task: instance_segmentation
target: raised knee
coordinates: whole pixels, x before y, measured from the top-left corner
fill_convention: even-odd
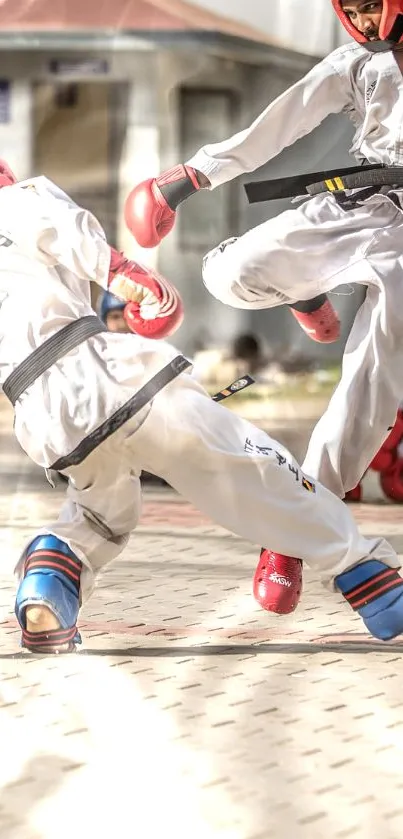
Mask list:
[[[233,298],[241,300],[239,294],[239,290],[242,286],[242,280],[247,279],[247,266],[243,264],[242,256],[235,244],[239,241],[235,238],[231,238],[221,243],[207,254],[203,259],[202,270],[202,276],[204,284],[210,293],[221,302],[235,304]]]
[[[236,308],[272,307],[289,302],[290,298],[271,284],[270,276],[271,272],[269,261],[255,259],[247,249],[240,245],[240,239],[233,238],[225,241],[211,251],[204,257],[202,271],[203,282],[212,295],[221,302]]]

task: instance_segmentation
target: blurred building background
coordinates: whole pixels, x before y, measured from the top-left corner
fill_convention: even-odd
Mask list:
[[[340,359],[344,341],[324,348],[307,340],[286,308],[261,312],[241,312],[215,302],[204,289],[200,277],[202,255],[223,238],[240,233],[289,206],[288,201],[248,206],[241,179],[220,189],[189,200],[173,232],[156,251],[142,251],[126,231],[122,217],[123,202],[133,184],[187,158],[203,143],[219,140],[248,125],[268,103],[346,39],[328,0],[201,0],[193,3],[175,0],[2,0],[0,7],[0,155],[8,160],[20,179],[44,173],[100,218],[111,243],[163,271],[181,289],[188,316],[175,341],[182,350],[192,354],[197,348],[226,344],[242,331],[264,337],[279,356],[289,350],[326,361]],[[274,177],[352,163],[348,155],[352,129],[344,116],[332,116],[307,137],[251,177]],[[334,302],[342,317],[345,337],[362,293],[343,288]]]

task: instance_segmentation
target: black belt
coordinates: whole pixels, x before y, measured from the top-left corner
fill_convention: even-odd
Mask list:
[[[70,351],[88,338],[107,330],[104,323],[96,316],[86,316],[69,323],[32,352],[7,378],[3,385],[3,392],[14,406],[21,394],[34,383],[37,378]],[[160,390],[191,366],[191,362],[179,354],[154,376],[110,417],[82,440],[73,452],[59,458],[50,468],[59,471],[78,465],[100,444],[151,401]]]
[[[337,192],[368,187],[389,186],[393,188],[403,187],[403,166],[380,166],[376,164],[342,169],[326,170],[319,172],[271,180],[257,181],[246,183],[244,187],[250,204],[273,200],[296,197],[306,193],[312,196],[325,192]]]
[[[97,316],[89,315],[70,322],[33,351],[24,361],[19,364],[3,383],[3,392],[12,404],[14,406],[19,398],[46,370],[77,346],[87,339],[106,330],[106,326]]]
[[[143,408],[147,404],[170,382],[191,366],[191,362],[179,354],[161,370],[156,374],[132,397],[111,416],[80,442],[76,448],[69,454],[58,459],[50,468],[56,471],[62,471],[79,464],[88,457],[91,452]]]

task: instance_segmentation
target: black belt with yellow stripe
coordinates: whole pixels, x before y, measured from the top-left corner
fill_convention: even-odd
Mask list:
[[[387,166],[375,164],[362,166],[336,169],[271,180],[255,181],[244,184],[249,203],[256,203],[278,199],[293,198],[306,194],[313,196],[326,192],[339,193],[347,190],[371,187],[380,187],[387,186],[391,189],[403,188],[403,166]]]

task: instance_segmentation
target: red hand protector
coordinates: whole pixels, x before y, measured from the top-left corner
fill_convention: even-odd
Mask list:
[[[122,254],[111,248],[111,260],[108,287],[111,292],[121,299],[127,301],[124,313],[125,320],[131,330],[137,334],[148,337],[161,339],[172,335],[179,327],[183,320],[183,305],[179,294],[175,287],[154,270],[146,268],[136,262],[129,260]]]

